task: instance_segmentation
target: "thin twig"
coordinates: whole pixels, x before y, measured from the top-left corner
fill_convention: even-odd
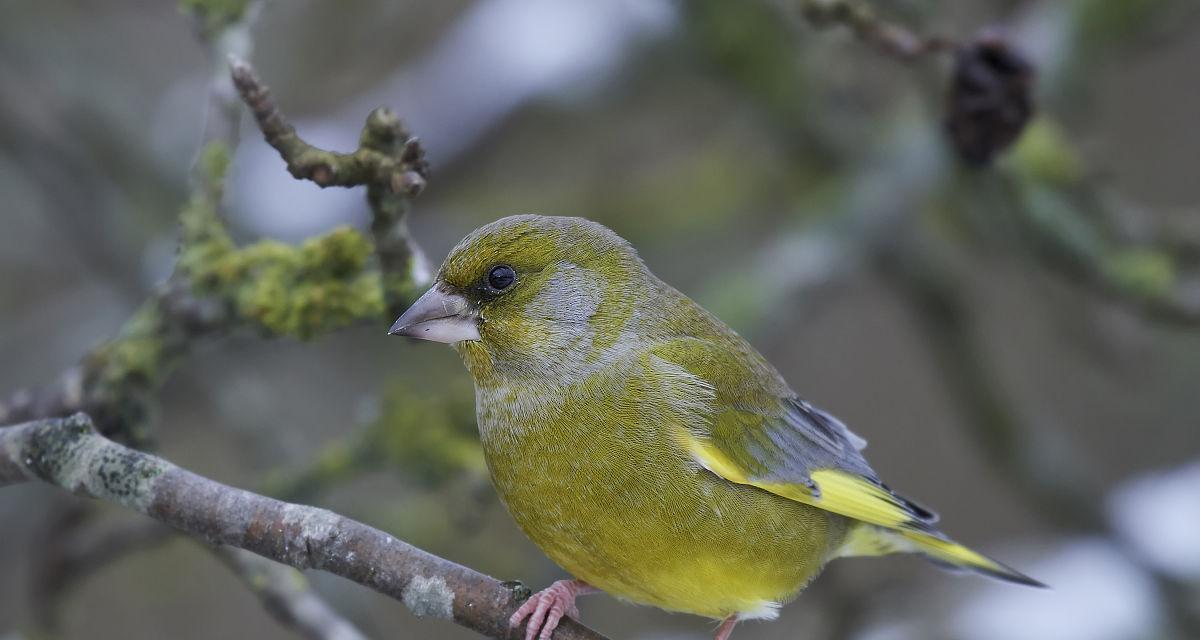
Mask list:
[[[425,189],[428,168],[420,141],[410,134],[398,117],[388,108],[378,108],[369,114],[360,136],[359,147],[351,153],[339,153],[317,148],[300,137],[275,104],[269,88],[258,77],[248,62],[231,55],[230,64],[232,80],[246,105],[251,109],[267,143],[276,149],[294,178],[308,180],[322,187],[339,186],[343,187],[366,186],[368,202],[372,211],[372,231],[376,251],[385,275],[385,294],[391,313],[398,314],[410,302],[416,287],[427,284],[430,278],[430,270],[425,257],[408,232],[406,220],[411,201]]]
[[[518,583],[503,583],[412,546],[381,531],[323,509],[282,502],[221,484],[180,468],[160,458],[122,446],[99,435],[85,415],[79,414],[63,419],[51,419],[0,428],[0,487],[37,478],[80,495],[120,504],[211,543],[241,548],[299,569],[318,569],[342,576],[402,602],[416,616],[446,619],[495,638],[518,637],[524,629],[509,629],[508,618],[530,591]],[[602,639],[601,635],[573,621],[566,621],[553,635],[559,640]]]
[[[1088,290],[1162,324],[1186,327],[1200,325],[1200,272],[1188,252],[1195,250],[1186,235],[1159,233],[1157,237],[1141,242],[1123,238],[1091,208],[1108,208],[1112,218],[1136,219],[1142,215],[1131,208],[1111,202],[1100,196],[1096,187],[1083,183],[1066,188],[1050,186],[1022,176],[1002,176],[1005,181],[1004,197],[1008,199],[1007,209],[1018,222],[1033,256],[1049,270]]]
[[[150,411],[152,395],[199,340],[232,330],[237,324],[222,301],[195,295],[189,283],[179,278],[172,278],[153,293],[132,316],[115,338],[85,355],[79,364],[70,368],[49,384],[20,390],[0,402],[0,422],[9,423],[85,411],[93,416],[102,433],[130,442],[143,443],[147,441],[144,425]]]
[[[295,569],[243,550],[231,547],[222,546],[213,548],[213,553],[244,582],[254,595],[259,598],[267,612],[284,627],[294,630],[302,637],[312,640],[366,640],[366,636],[351,623],[340,615],[314,592],[304,575]]]
[[[822,28],[834,25],[841,25],[850,28],[858,38],[871,45],[884,54],[906,62],[914,60],[928,54],[935,54],[955,49],[957,45],[953,39],[937,35],[921,35],[906,27],[883,19],[870,4],[861,0],[800,0],[801,12],[808,22],[816,27]]]
[[[200,16],[193,16],[197,38],[206,45],[212,75],[208,93],[208,103],[199,148],[203,149],[212,142],[225,143],[231,150],[238,145],[241,115],[242,111],[240,97],[229,74],[229,56],[247,58],[252,54],[255,41],[251,33],[263,7],[263,0],[252,0],[247,3],[238,19],[215,32],[209,32]],[[193,190],[202,190],[207,187],[203,169],[197,165],[193,172]],[[220,194],[212,194],[213,199],[220,199]]]

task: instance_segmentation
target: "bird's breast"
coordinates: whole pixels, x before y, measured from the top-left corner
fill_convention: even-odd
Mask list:
[[[553,390],[497,387],[477,390],[478,418],[485,455],[497,492],[520,527],[548,556],[573,575],[618,596],[671,609],[718,617],[791,597],[822,565],[828,555],[831,529],[842,527],[824,512],[747,486],[731,484],[700,468],[674,441],[670,431],[691,418],[689,404],[653,395],[651,380],[628,371]]]

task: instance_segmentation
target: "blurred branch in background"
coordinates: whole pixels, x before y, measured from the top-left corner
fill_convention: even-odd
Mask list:
[[[297,570],[242,549],[221,546],[213,549],[218,558],[237,575],[262,602],[265,609],[284,627],[295,630],[301,637],[311,640],[367,640],[365,636],[352,624],[344,619],[315,593],[302,573]]]
[[[44,533],[40,540],[41,546],[33,556],[34,566],[30,588],[34,612],[34,620],[41,634],[55,635],[59,628],[59,608],[68,591],[88,577],[126,555],[150,549],[169,540],[174,533],[171,529],[155,522],[148,522],[143,519],[127,520],[108,525],[93,523],[97,513],[90,502],[74,501],[58,504],[42,526]]]
[[[264,493],[289,501],[310,501],[317,495],[349,480],[378,470],[398,470],[411,482],[423,487],[438,487],[454,479],[465,479],[470,485],[487,484],[485,465],[480,447],[468,388],[457,394],[432,395],[415,391],[398,379],[384,386],[378,415],[368,423],[327,446],[303,466],[276,470],[268,475],[264,485]],[[471,504],[469,508],[476,512],[481,505]]]
[[[1001,183],[1000,211],[1017,221],[1027,250],[1047,269],[1096,294],[1156,322],[1184,327],[1200,325],[1200,262],[1194,258],[1195,247],[1200,244],[1200,232],[1161,231],[1161,223],[1148,222],[1145,212],[1105,191],[1080,171],[1069,171],[1067,175],[1044,175],[1035,164],[1048,159],[1035,157],[1039,153],[1055,153],[1068,156],[1058,166],[1076,167],[1079,163],[1066,143],[1059,139],[1057,150],[1029,151],[1019,172],[1006,172],[993,178]]]
[[[799,6],[805,19],[815,27],[824,28],[836,25],[842,25],[852,30],[857,37],[887,55],[906,61],[928,54],[938,53],[953,49],[957,46],[954,40],[938,35],[921,35],[902,25],[883,19],[871,4],[863,0],[799,0]]]
[[[964,163],[981,167],[990,164],[997,154],[1006,149],[1019,137],[1033,114],[1033,67],[1022,54],[1009,44],[1005,35],[998,29],[985,30],[970,40],[954,39],[938,35],[920,35],[902,25],[884,20],[869,3],[858,0],[801,0],[801,13],[811,25],[822,28],[837,24],[848,26],[859,39],[888,55],[906,62],[928,55],[943,53],[953,54],[953,68],[946,92],[944,120],[947,134]]]
[[[83,413],[71,417],[0,427],[0,487],[38,478],[75,494],[119,504],[209,542],[244,549],[299,569],[317,569],[333,573],[383,593],[403,603],[415,616],[447,619],[491,637],[505,638],[525,631],[508,627],[509,616],[530,593],[518,583],[504,583],[411,546],[383,532],[322,509],[282,502],[221,484],[189,472],[156,457],[123,446],[102,437]],[[555,634],[559,640],[587,639],[600,640],[604,637],[568,619]]]

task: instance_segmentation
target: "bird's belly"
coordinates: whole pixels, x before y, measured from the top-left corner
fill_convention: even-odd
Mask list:
[[[484,439],[486,457],[498,492],[519,526],[551,559],[575,576],[613,595],[662,608],[719,618],[735,613],[771,617],[774,604],[789,600],[820,570],[845,533],[844,519],[748,486],[732,484],[683,460],[666,455],[650,456],[641,448],[621,442],[558,436],[553,440],[528,434],[518,438]]]

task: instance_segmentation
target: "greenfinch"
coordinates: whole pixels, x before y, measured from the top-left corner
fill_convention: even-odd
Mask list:
[[[770,619],[834,558],[917,552],[940,564],[1036,587],[1040,583],[950,539],[934,527],[935,514],[896,494],[883,484],[861,453],[866,443],[834,417],[802,399],[749,343],[690,299],[652,274],[629,243],[603,225],[580,218],[523,215],[504,218],[472,232],[449,253],[431,288],[396,321],[389,333],[452,344],[475,381],[478,426],[488,467],[501,500],[525,534],[575,579],[559,581],[528,599],[510,619],[514,627],[526,622],[526,640],[549,639],[563,615],[576,616],[575,596],[598,589],[625,600],[721,620],[715,638],[725,640],[740,619]]]

